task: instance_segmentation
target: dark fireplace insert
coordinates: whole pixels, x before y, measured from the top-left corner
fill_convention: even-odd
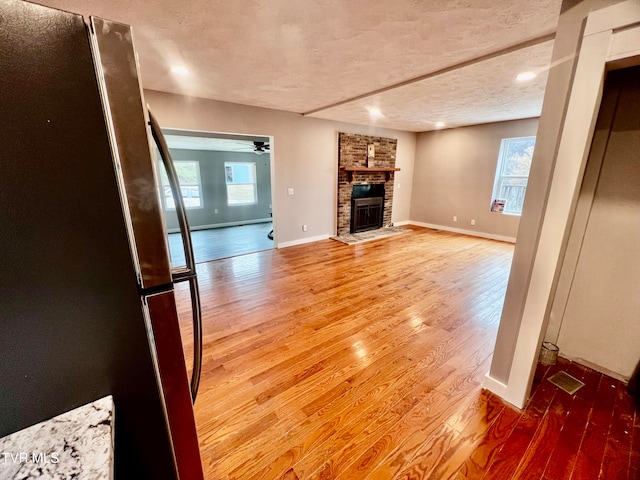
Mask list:
[[[385,184],[367,184],[365,185],[353,185],[351,200],[351,216],[350,233],[356,233],[369,230],[381,228],[383,223],[385,188]]]

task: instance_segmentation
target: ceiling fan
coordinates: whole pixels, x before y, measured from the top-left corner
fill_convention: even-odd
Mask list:
[[[240,147],[232,149],[232,151],[245,152],[252,152],[259,155],[269,152],[270,148],[269,143],[262,141],[247,141],[243,140],[235,142]]]
[[[254,148],[253,150],[256,154],[260,155],[270,150],[270,146],[268,143],[260,141],[254,141],[253,144],[254,144]]]

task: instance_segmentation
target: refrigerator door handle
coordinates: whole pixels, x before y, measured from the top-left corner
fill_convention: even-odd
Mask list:
[[[193,320],[193,329],[194,351],[193,366],[190,385],[192,402],[195,402],[199,385],[202,362],[202,320],[199,289],[197,279],[195,261],[187,216],[177,174],[167,145],[158,123],[149,108],[149,123],[153,137],[159,150],[166,172],[174,200],[184,249],[186,267],[172,269],[172,278],[174,282],[188,281],[190,289]]]
[[[191,300],[193,319],[193,325],[194,355],[193,366],[190,384],[192,403],[195,403],[197,395],[200,379],[202,363],[202,324],[199,288],[197,277],[195,274],[187,278],[189,284]]]

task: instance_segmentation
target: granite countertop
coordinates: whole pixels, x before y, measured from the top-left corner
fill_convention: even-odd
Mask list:
[[[114,447],[114,406],[112,397],[108,396],[101,399],[27,428],[0,439],[0,480],[53,479],[59,480],[76,479],[106,480],[113,479]]]

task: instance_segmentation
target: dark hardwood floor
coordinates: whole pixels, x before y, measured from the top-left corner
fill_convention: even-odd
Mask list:
[[[352,246],[329,240],[198,264],[204,316],[204,364],[199,396],[195,408],[205,473],[208,479],[419,479],[638,479],[640,424],[621,383],[561,359],[557,367],[538,369],[532,400],[526,410],[518,411],[480,387],[490,364],[513,248],[510,244],[414,227],[410,233]],[[543,378],[561,367],[588,384],[572,398]],[[185,350],[189,363],[192,352],[189,300],[183,284],[177,290]]]
[[[266,250],[274,249],[274,241],[266,237],[273,227],[272,222],[261,223],[201,230],[195,230],[191,232],[195,261],[199,263]],[[182,241],[179,233],[173,233],[168,235],[172,265],[177,266],[184,265],[184,253]]]

